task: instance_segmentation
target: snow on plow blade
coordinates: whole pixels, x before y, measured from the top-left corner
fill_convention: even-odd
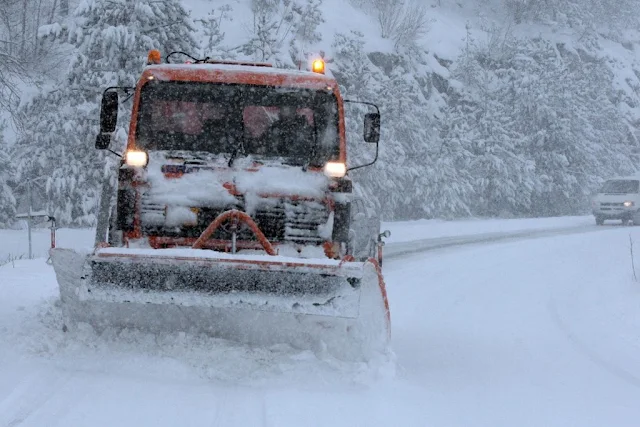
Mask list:
[[[68,326],[85,321],[100,330],[106,327],[133,328],[154,332],[177,331],[200,333],[255,345],[289,344],[295,347],[315,350],[326,347],[336,357],[347,359],[369,358],[373,352],[385,350],[389,334],[389,316],[384,285],[378,267],[372,262],[341,262],[332,260],[310,260],[263,255],[232,255],[208,250],[174,249],[145,250],[120,248],[105,248],[88,255],[65,249],[52,249],[52,258],[59,285],[65,320]]]

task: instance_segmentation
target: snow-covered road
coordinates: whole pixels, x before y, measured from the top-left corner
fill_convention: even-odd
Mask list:
[[[636,425],[640,415],[640,387],[640,283],[633,283],[629,249],[629,230],[613,229],[605,232],[540,239],[462,249],[436,256],[426,261],[422,254],[397,262],[390,262],[386,272],[395,282],[388,292],[393,303],[394,345],[403,380],[423,388],[429,402],[425,417],[432,425],[498,425],[567,426]]]
[[[371,426],[382,425],[425,426],[636,426],[640,413],[640,282],[634,282],[629,248],[630,234],[636,243],[636,266],[640,278],[640,229],[614,226],[597,229],[583,218],[564,224],[511,227],[513,223],[477,222],[466,234],[475,234],[476,245],[392,257],[384,267],[392,313],[393,347],[397,361],[377,360],[367,365],[343,362],[286,347],[249,348],[222,341],[181,336],[156,337],[132,332],[97,337],[90,331],[62,334],[54,275],[43,259],[18,261],[0,268],[0,426],[111,426],[115,425],[272,426]],[[414,223],[396,228],[388,249],[431,237],[451,240],[457,233]],[[506,230],[516,232],[556,228],[552,236],[478,244],[479,236]],[[425,226],[430,232],[415,232]]]

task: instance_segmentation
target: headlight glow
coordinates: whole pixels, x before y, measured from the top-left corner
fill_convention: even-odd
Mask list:
[[[327,176],[335,178],[343,178],[346,174],[346,166],[344,163],[336,162],[327,162],[324,168],[324,172]]]
[[[632,201],[625,201],[623,204],[623,206],[628,207],[630,207],[634,206],[634,202]]]
[[[128,166],[137,167],[145,167],[148,163],[148,156],[146,152],[142,151],[127,151],[125,154],[125,162]]]

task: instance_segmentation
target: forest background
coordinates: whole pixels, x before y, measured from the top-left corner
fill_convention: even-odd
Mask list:
[[[102,89],[111,86],[133,86],[150,49],[179,50],[200,56],[267,61],[282,67],[295,67],[298,60],[323,52],[346,97],[379,103],[383,116],[380,159],[376,165],[353,173],[357,192],[371,200],[385,220],[474,217],[531,217],[588,213],[590,196],[606,177],[636,173],[640,154],[640,0],[117,0],[0,0],[0,227],[13,226],[16,213],[25,211],[30,203],[56,217],[61,225],[81,227],[94,226],[102,186],[115,161],[112,155],[94,150]],[[361,141],[361,111],[354,106],[347,123],[351,164],[360,164],[373,157],[373,148]],[[121,119],[114,148],[124,140],[127,122]]]

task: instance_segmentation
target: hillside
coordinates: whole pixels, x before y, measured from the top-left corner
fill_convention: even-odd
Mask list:
[[[398,1],[361,0],[349,2],[326,0],[319,5],[324,21],[316,29],[320,39],[305,49],[310,52],[324,50],[329,58],[337,57],[333,72],[342,80],[348,96],[362,97],[381,103],[387,127],[379,165],[356,176],[363,192],[392,202],[380,206],[387,218],[424,217],[542,215],[586,212],[589,196],[607,176],[634,172],[638,163],[638,90],[640,86],[637,44],[640,39],[636,24],[625,17],[625,7],[634,6],[620,1],[607,8],[606,2],[558,2],[552,10],[542,1],[470,1],[466,2],[430,1],[423,6],[424,24],[420,29],[412,22],[414,33],[397,43],[392,30],[383,38],[385,21],[379,17],[397,14],[399,21],[408,20],[407,10],[424,4],[408,2],[399,13]],[[248,2],[228,3],[230,20],[221,26],[231,46],[244,44],[251,33],[251,12]],[[186,4],[196,16],[222,4],[195,2]],[[371,88],[348,87],[350,81],[371,79]],[[360,156],[367,157],[360,146],[351,147]],[[343,64],[360,57],[360,64]]]

